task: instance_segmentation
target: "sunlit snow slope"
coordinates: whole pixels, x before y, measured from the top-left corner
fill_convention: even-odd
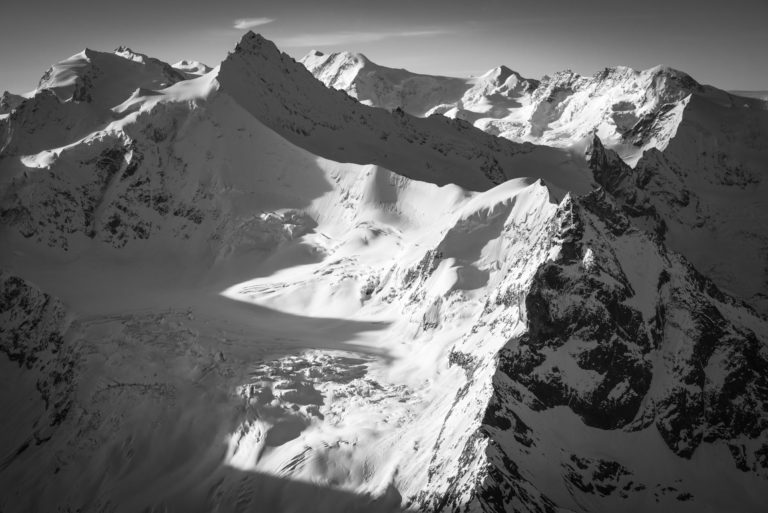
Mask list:
[[[206,73],[195,64],[178,64],[174,81],[159,82],[170,67],[123,49],[114,54],[84,53],[55,66],[32,99],[9,97],[9,115],[0,119],[0,284],[0,408],[0,461],[0,511],[590,511],[761,511],[768,500],[768,320],[718,287],[627,212],[622,180],[633,171],[591,137],[559,149],[512,142],[442,117],[422,118],[365,106],[323,85],[268,41],[249,32],[222,64]],[[102,56],[115,75],[85,79]]]

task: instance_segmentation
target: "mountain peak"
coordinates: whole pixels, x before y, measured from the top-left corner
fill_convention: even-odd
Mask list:
[[[99,53],[102,53],[87,47],[85,47],[82,51],[70,57],[63,62],[71,61],[81,59],[90,60],[96,57]]]
[[[638,75],[639,72],[634,69],[630,67],[626,66],[616,65],[618,66],[608,66],[599,72],[595,73],[594,78],[598,80],[603,80],[610,77],[615,78],[621,79]]]
[[[700,87],[700,84],[688,74],[684,72],[666,65],[658,65],[646,70],[646,72],[653,75],[670,77],[680,81],[690,86],[696,87]]]
[[[511,75],[516,73],[505,65],[500,65],[489,70],[489,71],[482,75],[484,77],[497,77],[503,80],[507,78]]]
[[[134,51],[127,46],[121,45],[114,50],[114,55],[133,61],[143,64],[145,64],[151,61],[161,62],[144,54]]]
[[[241,39],[235,48],[234,53],[261,53],[263,49],[270,53],[280,54],[280,52],[276,45],[271,41],[265,38],[260,34],[248,31]]]
[[[343,51],[330,54],[326,57],[330,59],[334,59],[340,62],[360,64],[364,66],[368,65],[372,65],[380,69],[382,66],[372,62],[365,54],[357,52]],[[324,55],[319,56],[324,58]]]
[[[504,65],[500,65],[490,70],[478,78],[490,81],[497,85],[500,85],[506,82],[510,77],[514,77],[519,80],[522,79],[521,75],[515,71]]]

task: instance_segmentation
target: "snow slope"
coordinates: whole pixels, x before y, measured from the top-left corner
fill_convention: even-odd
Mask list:
[[[367,107],[327,89],[265,39],[248,33],[220,68],[162,89],[129,91],[86,136],[46,148],[46,134],[14,132],[0,154],[0,236],[2,359],[0,407],[21,413],[0,423],[0,510],[13,511],[65,509],[89,511],[402,511],[762,511],[766,496],[768,322],[743,303],[725,294],[655,236],[636,229],[620,195],[589,191],[593,181],[609,183],[619,157],[578,144],[567,151],[499,140],[463,124],[439,118],[423,120]],[[75,109],[89,102],[69,99]],[[616,180],[632,169],[620,167]]]

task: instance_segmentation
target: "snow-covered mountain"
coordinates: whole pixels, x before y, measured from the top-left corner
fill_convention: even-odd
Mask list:
[[[626,67],[607,68],[591,77],[585,77],[568,70],[537,80],[527,79],[505,66],[497,67],[478,77],[465,79],[419,75],[403,70],[396,70],[375,64],[362,55],[343,52],[326,55],[313,50],[300,61],[319,79],[330,87],[342,90],[368,104],[390,109],[399,107],[416,115],[425,116],[435,113],[466,120],[486,131],[516,141],[526,141],[553,146],[567,146],[594,133],[598,135],[606,146],[617,151],[624,160],[634,164],[647,148],[664,149],[674,132],[691,89],[699,85],[685,74],[669,68],[658,67],[638,72]],[[631,129],[643,125],[642,133]]]
[[[32,98],[10,98],[7,116],[0,118],[0,284],[0,409],[17,413],[0,421],[0,509],[4,511],[398,511],[761,511],[768,498],[768,321],[740,299],[723,292],[684,256],[670,250],[672,223],[661,224],[662,178],[647,188],[646,175],[666,177],[684,150],[658,151],[657,168],[629,166],[589,131],[556,148],[506,140],[443,116],[422,117],[370,107],[325,86],[266,39],[249,32],[221,65],[201,75],[185,64],[172,67],[124,49],[110,55],[89,51],[54,67]],[[542,86],[503,70],[471,85],[530,94]],[[422,99],[441,96],[440,85],[428,77],[413,82]],[[742,145],[735,134],[723,151]]]
[[[639,72],[625,67],[608,68],[588,78],[568,71],[537,81],[524,78],[505,67],[495,68],[479,78],[466,79],[426,76],[376,65],[360,54],[311,52],[301,60],[327,86],[343,90],[369,104],[389,109],[400,107],[416,115],[440,114],[469,121],[485,131],[513,140],[564,147],[597,135],[602,146],[616,152],[643,184],[643,206],[635,205],[647,216],[650,212],[666,224],[663,231],[671,247],[685,255],[721,287],[749,300],[761,313],[768,313],[768,233],[766,219],[768,191],[768,107],[764,102],[734,95],[699,83],[680,71],[660,66]],[[733,245],[743,248],[736,256],[729,248]]]

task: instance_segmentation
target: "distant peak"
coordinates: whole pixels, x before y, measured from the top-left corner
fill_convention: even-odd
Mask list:
[[[87,47],[85,47],[80,53],[75,55],[75,56],[70,57],[70,59],[80,56],[89,60],[95,57],[99,52],[98,52]]]
[[[361,53],[348,53],[349,57],[353,60],[364,65],[367,64],[372,64],[372,62],[367,57],[367,56]]]
[[[595,74],[599,77],[616,76],[625,76],[636,75],[638,72],[632,68],[627,66],[618,65],[614,66],[607,66],[601,71]]]
[[[628,66],[620,65],[617,65],[613,66],[609,66],[605,69],[614,73],[636,73],[638,72],[634,69]]]
[[[489,70],[480,76],[482,78],[496,78],[504,75],[508,76],[511,71],[507,67],[502,65],[502,66],[495,67]]]
[[[309,52],[309,55],[316,57],[321,57],[325,55],[324,53],[318,50],[314,50],[314,49]]]
[[[479,78],[486,83],[491,83],[496,86],[500,86],[508,82],[512,78],[514,78],[516,83],[524,79],[520,74],[504,65],[501,65],[488,71]]]
[[[656,74],[660,74],[682,78],[692,78],[688,74],[684,72],[666,65],[658,65],[651,68],[646,71]]]
[[[664,74],[677,73],[678,71],[666,65],[659,64],[650,68],[646,71],[653,74]]]
[[[280,52],[276,45],[271,41],[265,38],[260,34],[255,33],[252,31],[248,31],[241,39],[233,52],[237,54],[246,53],[257,54],[262,53],[266,50],[266,52],[280,54]]]
[[[578,76],[578,73],[575,72],[569,68],[559,71],[554,74],[555,78],[568,78]]]
[[[241,39],[240,43],[243,44],[262,45],[266,43],[272,43],[264,37],[260,33],[256,33],[252,31],[248,31]]]
[[[662,65],[658,65],[644,71],[643,73],[651,75],[653,77],[663,77],[679,84],[683,88],[687,90],[698,90],[702,88],[701,84],[684,72],[668,66]]]
[[[157,60],[146,55],[138,52],[133,51],[132,49],[127,46],[121,45],[114,50],[114,55],[144,64],[145,64],[149,61],[157,61]]]
[[[329,61],[334,61],[338,63],[350,62],[352,61],[365,64],[371,62],[364,54],[347,51],[341,51],[328,54],[327,57]],[[321,52],[319,56],[325,56]]]

